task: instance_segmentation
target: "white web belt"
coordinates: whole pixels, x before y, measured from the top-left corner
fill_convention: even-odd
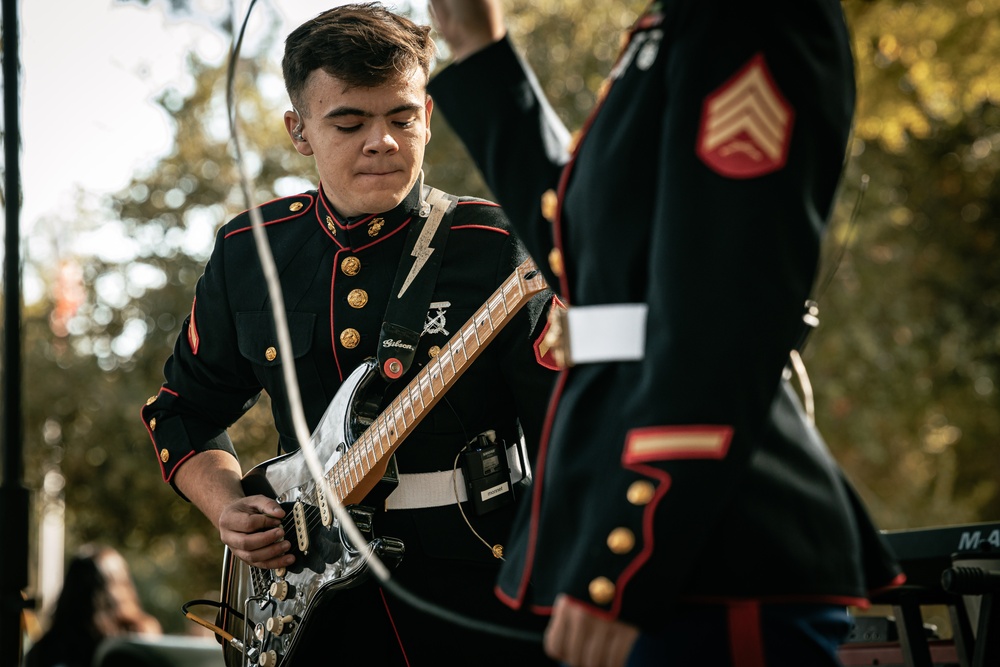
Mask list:
[[[421,473],[399,473],[398,478],[398,486],[385,500],[385,510],[397,510],[427,508],[449,505],[468,500],[463,471],[459,468],[455,470]],[[511,485],[515,484],[525,477],[518,451],[519,442],[507,448],[506,453],[511,475]]]

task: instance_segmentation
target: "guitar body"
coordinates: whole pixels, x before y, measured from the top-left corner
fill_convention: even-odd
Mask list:
[[[364,554],[346,537],[332,511],[324,512],[318,488],[310,473],[301,450],[263,462],[244,475],[243,488],[248,495],[264,495],[276,499],[286,511],[285,529],[297,561],[286,570],[269,570],[251,567],[224,549],[220,627],[243,643],[243,652],[225,642],[224,656],[227,667],[281,666],[293,655],[299,643],[299,630],[309,624],[313,612],[323,600],[366,580],[368,571]],[[310,439],[324,470],[331,469],[378,413],[382,384],[374,359],[359,365],[338,391]],[[364,503],[380,504],[396,486],[395,460],[390,456],[386,472],[362,503],[346,508],[368,543],[367,549],[392,566],[400,562],[404,545],[394,538],[379,538],[372,534],[372,508]]]

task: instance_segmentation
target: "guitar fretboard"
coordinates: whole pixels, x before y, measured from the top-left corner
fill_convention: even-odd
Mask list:
[[[399,445],[487,345],[495,335],[532,296],[545,288],[545,283],[531,259],[524,261],[446,344],[435,358],[423,368],[359,437],[356,441],[324,476],[340,502],[348,497],[368,474],[393,453]]]

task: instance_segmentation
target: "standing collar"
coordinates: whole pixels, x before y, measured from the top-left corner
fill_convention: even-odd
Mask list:
[[[400,204],[386,212],[350,217],[344,216],[337,212],[329,202],[320,184],[319,188],[320,196],[315,210],[318,220],[327,228],[334,239],[340,246],[358,250],[389,237],[407,225],[411,219],[417,217],[419,208],[419,199],[418,194],[420,186],[419,180]]]

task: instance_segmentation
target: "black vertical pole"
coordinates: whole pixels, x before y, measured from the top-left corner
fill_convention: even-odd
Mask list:
[[[23,462],[23,432],[21,406],[22,375],[21,370],[21,300],[19,220],[21,197],[19,166],[20,137],[18,112],[19,82],[19,50],[17,0],[2,0],[2,54],[5,181],[4,185],[5,223],[5,254],[3,295],[4,309],[2,387],[3,395],[3,480],[0,489],[0,538],[5,546],[0,549],[0,665],[14,666],[20,663],[22,648],[21,615],[25,605],[22,594],[27,585],[29,494],[22,484]]]

